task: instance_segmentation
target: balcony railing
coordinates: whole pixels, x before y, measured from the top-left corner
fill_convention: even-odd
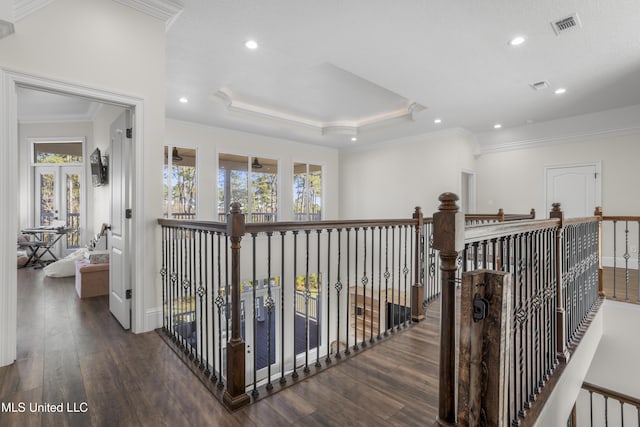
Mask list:
[[[491,412],[479,402],[497,405],[504,411],[493,420],[501,425],[521,425],[525,420],[529,425],[550,392],[549,381],[568,360],[571,352],[579,343],[581,332],[599,306],[600,287],[598,265],[599,217],[565,219],[558,204],[554,204],[549,220],[500,222],[465,227],[457,221],[456,195],[442,194],[440,213],[434,215],[434,248],[440,250],[442,293],[439,421],[444,425],[455,424],[459,415],[466,421],[475,414]],[[512,282],[506,282],[508,300],[502,315],[509,328],[487,331],[476,337],[476,347],[460,349],[467,355],[477,350],[475,362],[483,362],[484,370],[472,384],[461,382],[459,396],[456,381],[456,364],[457,356],[455,335],[456,310],[454,290],[459,267],[465,272],[483,269],[510,273]],[[488,291],[484,289],[462,292],[471,298],[475,293],[477,301],[463,301],[464,306],[479,310],[480,316],[473,322],[483,320],[482,314],[492,306],[480,294]],[[504,337],[504,364],[484,364],[485,347],[500,345],[499,336]],[[478,402],[471,413],[467,402]],[[489,383],[498,388],[488,390]],[[491,402],[485,402],[486,396],[491,396]],[[470,372],[461,365],[460,371]],[[456,401],[463,403],[456,409]],[[492,382],[488,378],[500,378]]]
[[[236,408],[354,355],[423,318],[423,305],[436,298],[441,292],[440,260],[433,241],[434,223],[417,209],[411,218],[392,220],[316,221],[298,222],[247,222],[236,204],[226,223],[159,219],[162,230],[162,282],[164,309],[163,330],[198,375],[229,408]],[[509,218],[499,214],[483,216],[483,221],[508,223]]]

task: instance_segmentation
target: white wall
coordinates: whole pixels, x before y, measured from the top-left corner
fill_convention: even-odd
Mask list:
[[[89,198],[88,216],[89,220],[88,225],[89,232],[88,237],[91,238],[99,232],[103,223],[110,223],[110,206],[111,188],[109,184],[97,187],[93,187],[91,183],[91,171],[89,165],[87,171],[87,182],[91,187],[92,197]],[[93,137],[87,148],[87,157],[97,148],[99,148],[103,157],[106,156],[110,159],[110,128],[111,124],[125,109],[110,105],[103,105],[95,116],[93,123]]]
[[[293,162],[302,162],[323,165],[324,207],[324,219],[338,219],[339,181],[338,153],[336,149],[300,143],[248,133],[178,121],[167,120],[165,144],[170,145],[197,149],[198,198],[197,203],[197,214],[200,219],[217,220],[217,161],[218,153],[228,153],[255,156],[259,158],[277,159],[281,178],[279,191],[281,220],[291,220],[292,214]],[[163,147],[156,148],[162,154]]]
[[[32,166],[30,138],[62,138],[66,137],[73,138],[79,137],[85,139],[87,146],[92,143],[93,135],[92,123],[88,122],[76,122],[74,123],[42,123],[20,124],[18,128],[19,142],[18,162],[19,172],[19,189],[18,193],[19,203],[19,228],[23,228],[34,225],[34,202],[32,198],[33,192],[33,170]],[[85,170],[85,185],[87,185],[87,197],[91,199],[90,176],[87,180],[87,170]],[[91,218],[90,214],[87,214],[87,218]]]
[[[160,257],[159,250],[143,250],[139,248],[156,248],[157,217],[161,216],[162,190],[162,149],[155,149],[164,143],[165,49],[165,22],[111,0],[56,0],[16,23],[16,33],[0,40],[0,69],[97,90],[114,95],[105,95],[105,99],[126,98],[143,107],[140,111],[142,127],[134,130],[144,140],[136,142],[144,144],[135,160],[138,183],[144,181],[144,191],[134,195],[135,217],[138,249],[135,253],[135,286],[141,292],[135,295],[133,330],[139,332],[150,330],[158,326],[160,301],[158,263]],[[0,327],[0,364],[10,363],[15,355],[15,332],[12,327]],[[16,275],[10,275],[0,286],[0,293],[8,301],[15,301]],[[4,159],[0,161],[0,170],[12,171],[17,158],[14,149],[0,146]],[[3,261],[0,265],[4,271],[11,271],[8,266],[13,264],[14,249],[7,243],[0,252]],[[0,189],[0,198],[8,203],[17,198],[17,189],[2,185]],[[4,325],[15,325],[15,314],[5,315],[4,310],[12,311],[9,304],[0,306],[0,319]],[[10,227],[3,238],[16,233]],[[11,132],[7,130],[4,139],[8,141]],[[0,109],[0,114],[6,114],[4,105]],[[7,220],[10,225],[13,220],[13,214]]]
[[[571,356],[569,362],[562,373],[534,425],[541,427],[566,425],[581,388],[582,384],[599,345],[602,341],[605,319],[606,315],[601,308],[594,317],[576,349]],[[577,425],[587,425],[579,423]]]
[[[602,207],[605,215],[640,215],[640,198],[633,196],[636,183],[640,181],[640,168],[637,163],[640,156],[640,132],[631,135],[617,136],[613,135],[594,137],[577,142],[555,144],[515,150],[483,154],[477,159],[478,207],[480,211],[492,211],[496,206],[505,208],[506,212],[527,212],[532,207],[536,209],[538,218],[547,218],[551,206],[545,206],[545,166],[589,162],[602,161]]]
[[[475,169],[473,156],[474,142],[470,134],[462,131],[453,130],[447,132],[408,138],[390,142],[384,145],[358,150],[354,149],[341,151],[340,162],[341,189],[340,202],[340,217],[345,219],[362,218],[400,218],[411,217],[414,207],[421,206],[424,216],[429,217],[437,210],[439,194],[446,192],[461,193],[461,170],[473,171]]]
[[[638,305],[607,300],[603,305],[604,317],[604,333],[585,379],[585,381],[632,397],[640,398],[640,372],[636,367],[640,359],[640,342],[629,333],[634,329],[630,325],[640,325],[640,306]],[[583,390],[580,395],[577,404],[578,425],[590,425],[590,410],[589,393]],[[604,399],[594,393],[593,400],[593,409],[594,425],[604,425]],[[620,407],[618,402],[610,399],[608,406],[609,425],[622,425],[620,418]],[[637,410],[633,407],[625,405],[624,410],[627,423],[633,424],[637,418]]]

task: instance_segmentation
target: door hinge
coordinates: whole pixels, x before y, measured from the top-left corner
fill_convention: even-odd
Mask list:
[[[131,299],[132,297],[132,291],[131,289],[127,289],[125,293],[126,300],[127,299]]]
[[[132,128],[127,128],[126,131],[126,137],[130,139],[132,138]]]
[[[131,219],[132,217],[132,209],[126,209],[125,212],[125,218],[127,219]]]

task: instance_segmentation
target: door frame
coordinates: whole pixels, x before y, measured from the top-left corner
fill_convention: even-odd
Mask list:
[[[88,192],[86,176],[87,159],[87,144],[86,137],[27,137],[26,139],[29,145],[28,149],[31,171],[28,175],[28,188],[31,196],[27,198],[28,224],[35,226],[37,221],[35,197],[37,187],[37,183],[35,179],[35,171],[39,168],[52,166],[58,168],[60,173],[66,167],[76,167],[81,168],[80,178],[81,188],[81,198],[80,207],[81,211],[79,237],[81,242],[85,241],[87,226],[87,213],[88,209],[87,200]],[[82,143],[82,163],[52,164],[39,164],[34,161],[34,145],[40,143],[67,143],[65,142]],[[76,249],[67,249],[65,245],[61,245],[61,253],[64,257]],[[61,211],[63,207],[58,207]],[[24,154],[27,150],[22,151]],[[60,186],[61,182],[57,184]]]
[[[477,208],[477,181],[476,172],[469,169],[461,168],[459,175],[459,193],[461,200],[463,197],[463,176],[466,175],[469,177],[468,188],[468,201],[469,206],[461,206],[462,208],[467,210],[466,213],[475,213]]]
[[[563,169],[588,166],[594,166],[597,174],[596,181],[596,185],[594,198],[595,202],[594,211],[596,206],[602,206],[602,160],[590,162],[583,162],[563,164],[547,165],[544,166],[544,182],[543,186],[544,198],[544,203],[545,203],[543,212],[550,212],[552,208],[551,203],[556,202],[548,200],[548,193],[547,189],[548,185],[548,171],[555,169]]]
[[[147,227],[145,223],[143,190],[144,174],[143,162],[144,156],[144,99],[136,97],[72,83],[0,68],[0,155],[0,168],[4,171],[3,178],[0,182],[0,201],[17,206],[19,177],[18,158],[17,94],[16,90],[18,86],[82,97],[130,109],[133,114],[133,155],[132,170],[130,175],[133,192],[132,196],[134,213],[130,236],[131,247],[132,283],[133,296],[132,303],[132,332],[144,332],[146,327],[144,304],[145,262],[142,250],[137,250],[136,245],[146,243]],[[17,209],[6,209],[0,221],[0,271],[15,272],[0,280],[0,366],[9,365],[15,361],[17,352],[17,273],[15,259],[15,239],[18,232],[18,216]]]

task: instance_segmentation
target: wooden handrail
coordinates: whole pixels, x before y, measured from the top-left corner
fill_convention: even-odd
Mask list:
[[[400,218],[398,219],[367,219],[345,220],[301,221],[281,221],[254,223],[250,222],[245,222],[245,230],[247,234],[302,230],[312,230],[347,229],[398,226],[415,226],[419,221],[415,218]],[[189,229],[196,229],[223,232],[227,230],[226,222],[200,220],[168,218],[159,218],[157,221],[159,225]],[[465,214],[465,221],[484,220],[495,220],[501,222],[526,220],[535,218],[535,209],[529,214],[503,214],[501,208],[497,214]],[[433,219],[429,216],[421,219],[421,223],[432,223]]]
[[[604,221],[640,221],[640,216],[603,216],[600,218]]]
[[[560,225],[559,219],[547,219],[545,220],[522,221],[514,222],[506,222],[494,224],[490,224],[469,226],[465,228],[465,243],[472,243],[478,241],[487,240],[525,232],[529,232],[539,230],[555,227]]]
[[[624,403],[638,407],[640,407],[640,398],[633,397],[625,394],[621,393],[587,382],[583,382],[582,388],[588,391],[596,393],[607,397],[612,398]]]
[[[563,221],[563,225],[568,225],[584,223],[595,222],[600,220],[600,218],[596,216],[591,216],[589,217],[585,217],[565,218]]]
[[[212,221],[193,220],[179,219],[175,219],[159,218],[157,221],[159,225],[163,226],[172,227],[182,228],[186,229],[205,230],[217,232],[221,232],[226,233],[227,229],[227,223],[216,222]]]

